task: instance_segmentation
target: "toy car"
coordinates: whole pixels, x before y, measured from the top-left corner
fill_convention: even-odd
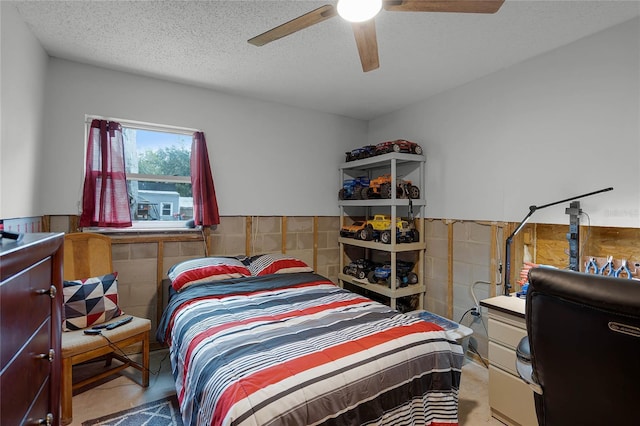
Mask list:
[[[360,238],[364,240],[378,239],[385,244],[390,244],[392,239],[391,222],[390,216],[380,214],[376,214],[372,220],[366,221],[366,226],[360,233]],[[396,242],[401,243],[419,241],[419,232],[414,228],[412,223],[397,216],[396,221]]]
[[[356,221],[351,224],[342,226],[340,230],[340,237],[358,238],[363,239],[361,234],[366,228],[366,221]]]
[[[360,195],[361,199],[382,198],[391,198],[391,174],[384,174],[376,178],[369,180],[367,187],[362,187]],[[400,179],[396,179],[396,198],[401,198],[420,199],[420,189],[416,186],[412,185],[411,181]]]
[[[377,267],[381,266],[380,264],[372,261],[368,259],[358,259],[343,267],[343,272],[344,274],[353,276],[359,279],[363,279],[367,278],[368,274],[372,271]]]
[[[364,176],[361,176],[354,179],[345,179],[343,182],[343,187],[339,191],[338,197],[340,200],[361,199],[362,197],[362,190],[368,187],[370,181],[368,177]]]
[[[414,265],[412,262],[408,262],[397,260],[396,263],[396,288],[399,288],[418,283],[418,275],[412,271]],[[385,265],[377,267],[372,271],[369,272],[367,277],[369,282],[374,283],[384,283],[390,286],[389,279],[391,276],[391,264],[385,264]]]
[[[375,147],[377,155],[392,152],[401,152],[417,154],[422,154],[423,152],[422,148],[416,143],[405,140],[399,139],[400,140],[389,141],[378,143]]]
[[[346,152],[346,160],[347,162],[356,160],[366,158],[377,155],[376,146],[372,145],[367,145],[360,148],[357,148],[349,152]]]

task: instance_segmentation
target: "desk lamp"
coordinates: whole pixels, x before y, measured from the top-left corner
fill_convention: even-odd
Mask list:
[[[613,187],[609,187],[604,189],[572,197],[558,201],[539,206],[533,205],[529,207],[529,211],[528,213],[516,228],[509,236],[506,240],[505,261],[504,293],[505,296],[510,296],[510,291],[511,287],[510,280],[510,263],[511,258],[510,249],[512,241],[515,235],[520,232],[529,219],[535,211],[566,202],[613,190]]]

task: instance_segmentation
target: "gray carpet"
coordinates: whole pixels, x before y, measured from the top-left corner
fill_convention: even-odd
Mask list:
[[[179,410],[179,405],[175,394],[173,396],[148,403],[126,410],[83,422],[82,426],[162,426],[183,426]]]

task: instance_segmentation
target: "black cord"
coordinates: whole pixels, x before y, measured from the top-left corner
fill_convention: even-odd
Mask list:
[[[476,310],[475,306],[474,308],[469,309],[463,313],[458,323],[462,323],[462,321],[467,314],[471,312],[475,312]]]
[[[482,356],[478,351],[473,345],[470,339],[469,344],[469,349],[471,349],[480,359],[483,365],[488,369],[489,367]]]
[[[469,349],[477,355],[480,359],[485,368],[489,368],[487,363],[486,363],[484,359],[477,349],[473,345],[471,341],[471,339],[469,339],[469,341],[468,345]],[[476,307],[473,307],[464,312],[461,317],[458,323],[462,324],[462,321],[467,314],[471,312],[471,313],[476,312]],[[483,325],[484,327],[484,322],[481,321]],[[486,326],[485,329],[486,331]]]
[[[124,350],[111,341],[108,337],[100,332],[99,334],[106,339],[109,345],[115,351],[113,352],[119,351],[121,355],[129,361],[127,362],[134,364],[138,366],[143,370],[145,370],[151,374],[155,376],[159,375],[162,368],[162,364],[168,355],[168,351],[161,360],[157,371],[153,371],[149,369],[144,367],[143,365],[138,362],[132,360],[124,351]]]
[[[586,216],[588,224],[587,225],[587,232],[579,250],[579,258],[580,258],[585,255],[584,254],[584,249],[589,240],[589,239],[591,235],[591,228],[590,217],[587,212],[580,210],[580,214]]]

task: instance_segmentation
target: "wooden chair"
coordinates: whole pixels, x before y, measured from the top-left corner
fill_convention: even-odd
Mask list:
[[[62,419],[63,425],[72,422],[72,392],[87,385],[116,373],[130,366],[142,371],[142,386],[147,387],[149,383],[149,334],[151,326],[150,320],[134,317],[131,322],[111,330],[101,329],[103,335],[85,335],[83,330],[62,332],[62,375],[61,379]],[[68,281],[100,276],[114,272],[112,265],[111,238],[99,234],[89,233],[74,233],[65,235],[64,248],[64,280]],[[73,366],[102,356],[106,357],[106,364],[99,374],[73,384],[72,375]],[[124,356],[124,349],[131,345],[142,342],[142,364],[134,363],[128,356]],[[122,364],[111,366],[111,358],[117,358]],[[114,322],[125,317],[121,316],[107,322]]]

